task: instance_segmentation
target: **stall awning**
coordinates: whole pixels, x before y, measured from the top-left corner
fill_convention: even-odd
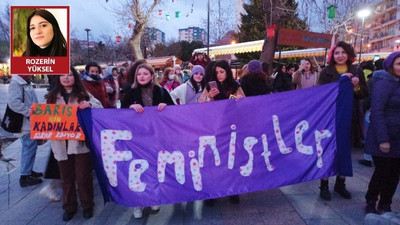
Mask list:
[[[151,65],[156,69],[163,69],[167,67],[173,67],[174,65],[174,60],[173,56],[167,56],[165,57],[159,57],[149,58],[145,59],[147,63]],[[182,64],[182,60],[178,58],[175,58],[175,64],[179,64],[178,65]]]
[[[210,56],[226,55],[242,53],[258,52],[262,52],[262,47],[264,43],[264,40],[257,40],[259,41],[254,41],[227,45],[215,46],[209,48],[209,52]],[[281,58],[304,58],[313,57],[324,56],[326,49],[324,48],[311,48],[307,49],[296,50],[286,51],[281,51]],[[361,56],[362,61],[373,60],[377,55],[381,58],[385,58],[391,53],[389,52],[379,53],[366,53]],[[200,49],[195,49],[193,53],[196,52],[201,52],[206,53],[208,48],[198,48]],[[275,52],[274,58],[277,59],[279,58],[279,52]],[[357,57],[358,60],[358,54]]]

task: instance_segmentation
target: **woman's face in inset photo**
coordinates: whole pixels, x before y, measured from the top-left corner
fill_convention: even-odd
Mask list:
[[[45,48],[50,45],[51,41],[53,40],[54,34],[53,27],[51,23],[50,23],[42,17],[37,15],[36,15],[31,18],[30,25],[30,36],[32,40],[35,44],[41,48]]]

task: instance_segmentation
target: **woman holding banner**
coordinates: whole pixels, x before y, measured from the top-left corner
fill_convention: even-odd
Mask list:
[[[400,168],[400,85],[400,51],[390,54],[384,62],[384,68],[390,75],[375,82],[372,91],[370,124],[367,135],[365,149],[366,153],[371,154],[373,158],[375,169],[368,186],[368,190],[365,197],[367,205],[365,209],[366,213],[377,213],[376,207],[376,203],[379,197],[377,209],[381,212],[390,212],[393,197],[399,182]]]
[[[121,108],[129,108],[134,110],[139,114],[144,112],[144,107],[151,106],[157,106],[159,111],[161,111],[168,105],[174,105],[174,103],[166,89],[158,85],[156,81],[156,77],[155,72],[152,66],[146,63],[143,63],[137,66],[135,79],[131,89],[128,90],[121,104]],[[143,207],[134,207],[133,214],[134,218],[138,219],[143,217]],[[153,213],[157,213],[159,210],[159,206],[152,206],[151,209]]]
[[[223,61],[216,62],[213,67],[210,79],[208,83],[199,100],[199,102],[204,102],[211,101],[228,99],[233,98],[237,101],[245,97],[243,90],[233,77],[233,74],[229,64],[226,60],[221,60]],[[233,195],[228,197],[231,203],[235,204],[239,203],[240,199],[239,200],[239,195]],[[209,199],[205,201],[205,205],[210,206],[214,205],[214,199]]]
[[[90,152],[83,141],[67,140],[52,140],[51,145],[54,155],[58,162],[62,182],[63,196],[63,210],[64,208],[63,221],[70,221],[77,212],[78,203],[76,190],[78,191],[79,197],[83,211],[83,217],[87,219],[93,216],[94,199],[93,188],[92,166]],[[54,86],[45,97],[48,104],[61,104],[78,105],[78,109],[83,109],[92,107],[97,108],[102,108],[102,104],[85,90],[78,73],[71,65],[70,70],[70,74],[57,76],[54,82]]]
[[[366,97],[368,95],[368,91],[363,72],[359,67],[352,65],[356,57],[356,55],[352,46],[340,40],[331,50],[329,55],[330,57],[328,61],[329,65],[322,70],[319,77],[318,84],[321,85],[339,81],[341,76],[348,76],[351,80],[354,87],[353,115],[352,126],[352,131],[357,125],[358,121],[355,115],[359,106],[359,100]],[[334,187],[334,191],[340,194],[343,198],[347,199],[351,199],[351,194],[345,187],[345,176],[341,176],[340,173],[336,178],[336,182]],[[331,199],[331,195],[329,191],[328,182],[329,182],[328,178],[323,178],[325,179],[321,179],[320,193],[320,197],[325,200],[330,201]]]
[[[56,19],[53,14],[46,10],[42,9],[37,9],[32,12],[29,16],[27,20],[27,25],[26,29],[27,35],[28,41],[27,39],[26,49],[22,56],[67,56],[67,44],[65,39],[61,31],[58,23]]]

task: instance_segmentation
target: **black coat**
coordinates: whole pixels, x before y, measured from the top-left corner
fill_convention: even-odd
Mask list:
[[[141,88],[140,86],[136,88],[132,88],[128,90],[124,98],[121,103],[121,108],[129,108],[130,105],[135,104],[139,104],[143,106],[142,93]],[[156,106],[161,103],[165,103],[168,105],[174,105],[174,103],[167,90],[157,85],[156,84],[153,88],[153,106]]]
[[[241,82],[240,84],[246,96],[254,96],[268,94],[271,92],[269,85],[266,80],[258,78],[259,77],[253,77],[249,75],[246,75],[242,77]]]

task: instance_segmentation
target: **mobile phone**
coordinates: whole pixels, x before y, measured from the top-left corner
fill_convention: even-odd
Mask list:
[[[300,61],[300,65],[304,65],[306,61],[306,59],[305,61],[304,59]]]
[[[218,87],[216,81],[212,81],[208,82],[208,83],[210,87],[210,89],[214,89],[213,88],[217,90],[218,90]]]

